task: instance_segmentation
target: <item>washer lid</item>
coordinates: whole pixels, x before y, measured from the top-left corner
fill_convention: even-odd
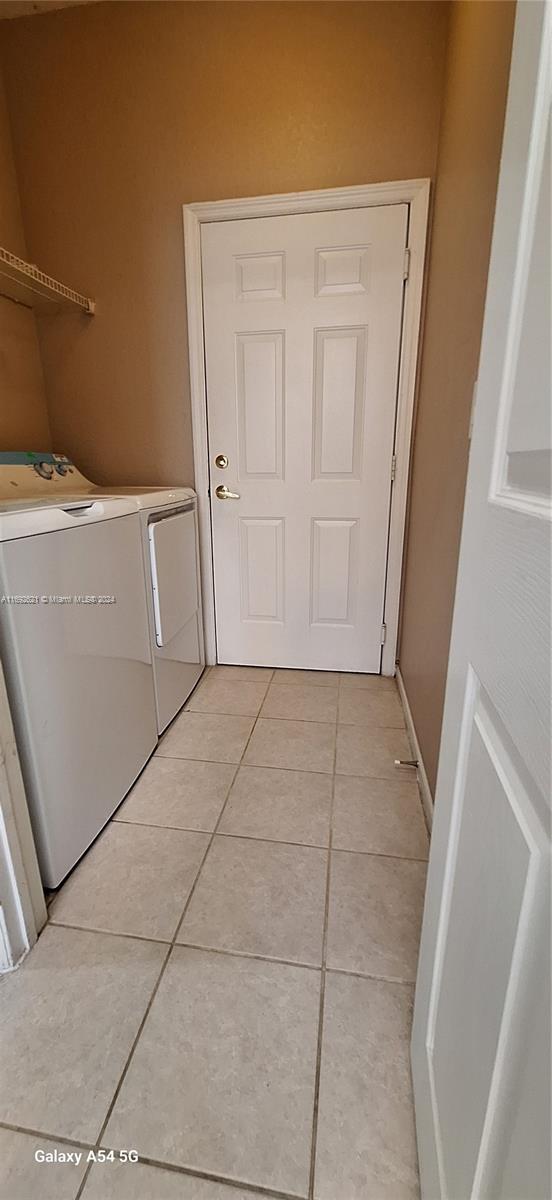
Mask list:
[[[44,498],[27,501],[12,502],[0,505],[0,542],[63,530],[72,530],[98,522],[136,513],[136,507],[131,500],[121,497],[111,499],[87,498],[81,494],[73,497],[64,497],[63,501],[49,501]]]

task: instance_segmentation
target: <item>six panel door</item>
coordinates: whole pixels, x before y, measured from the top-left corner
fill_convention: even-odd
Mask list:
[[[214,569],[218,662],[377,672],[380,668],[393,451],[403,296],[404,255],[407,237],[408,205],[392,206],[213,223],[201,229]],[[239,498],[218,499],[216,492],[222,485]],[[215,465],[219,454],[229,458],[225,469]]]

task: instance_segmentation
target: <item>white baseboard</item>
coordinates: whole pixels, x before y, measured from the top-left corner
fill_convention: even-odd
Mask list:
[[[396,678],[400,696],[404,711],[408,734],[414,757],[418,762],[417,774],[423,808],[429,832],[431,832],[433,816],[433,798],[423,760],[405,687],[400,669],[397,664],[396,671]]]

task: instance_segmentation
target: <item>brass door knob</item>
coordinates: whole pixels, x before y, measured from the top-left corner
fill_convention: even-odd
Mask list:
[[[218,485],[215,493],[218,499],[223,500],[236,499],[236,500],[240,498],[240,494],[232,491],[225,485]]]

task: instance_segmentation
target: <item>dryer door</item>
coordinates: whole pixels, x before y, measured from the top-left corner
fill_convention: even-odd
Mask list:
[[[153,597],[155,634],[157,646],[167,646],[198,610],[199,602],[195,538],[195,516],[192,508],[150,523],[148,531]]]

